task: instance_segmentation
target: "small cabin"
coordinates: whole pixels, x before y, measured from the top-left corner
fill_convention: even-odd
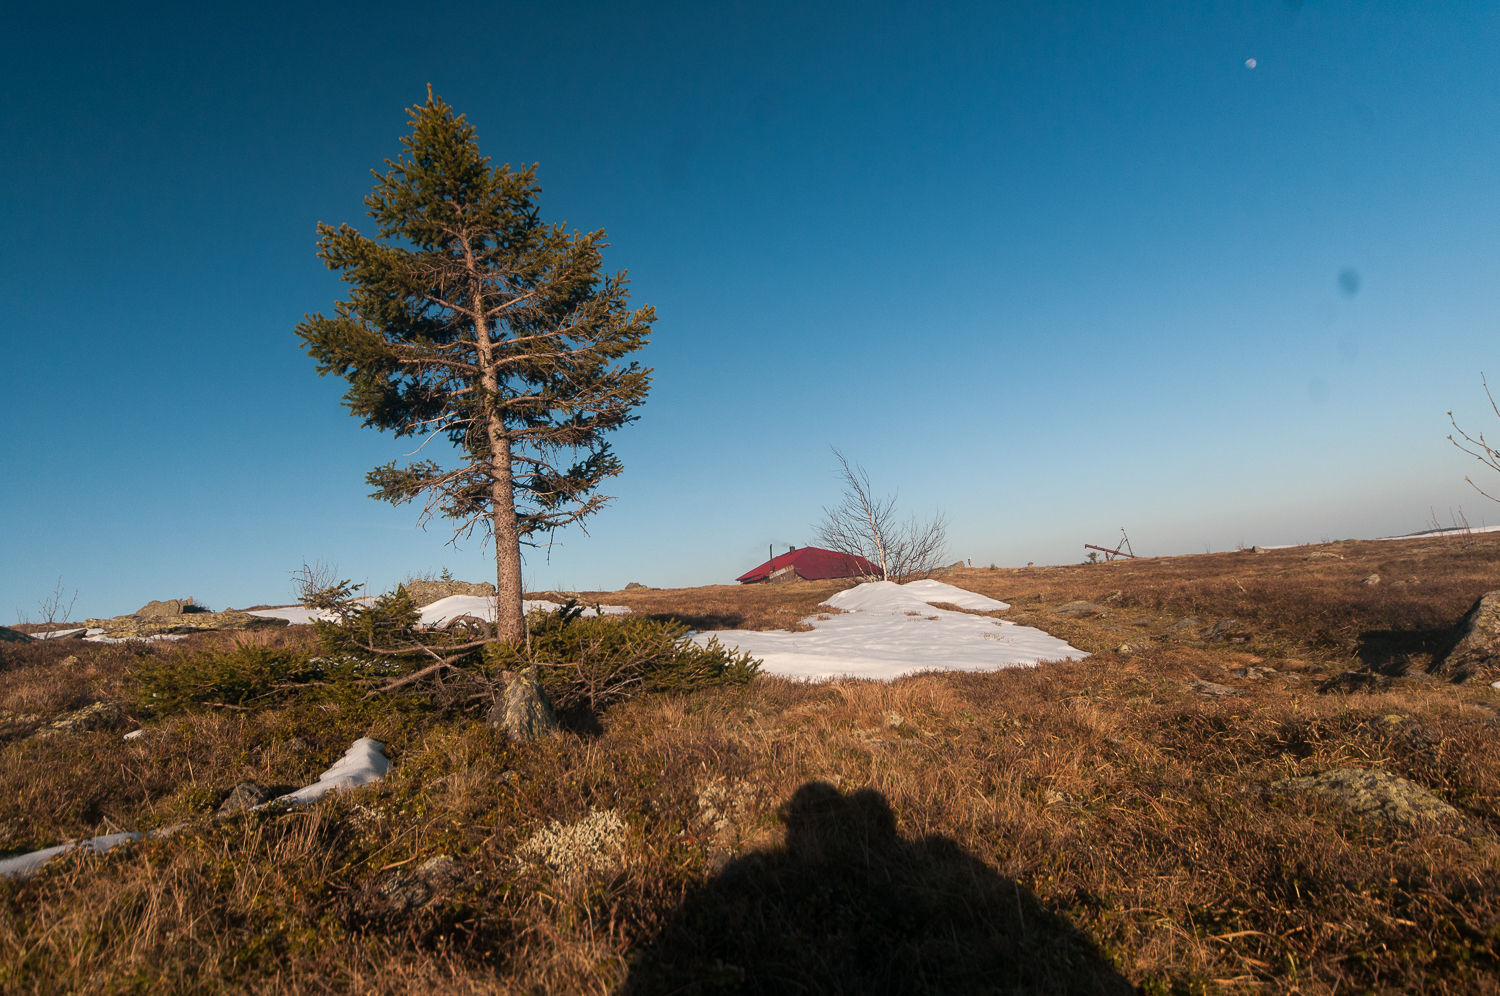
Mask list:
[[[773,583],[801,580],[819,580],[858,577],[881,577],[881,569],[862,556],[812,547],[792,548],[786,553],[775,557],[735,579],[742,584]]]

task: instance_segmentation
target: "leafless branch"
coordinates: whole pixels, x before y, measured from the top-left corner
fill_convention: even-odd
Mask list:
[[[833,452],[840,465],[843,493],[841,501],[831,508],[824,507],[824,518],[818,527],[817,538],[822,545],[837,552],[860,555],[879,569],[879,579],[901,581],[931,573],[940,566],[947,551],[946,530],[949,521],[941,511],[924,523],[914,515],[904,523],[897,520],[897,494],[876,498],[866,470],[853,464],[835,447]]]
[[[1487,442],[1482,432],[1473,438],[1458,426],[1451,410],[1448,415],[1455,430],[1464,441],[1462,444],[1451,435],[1447,437],[1457,448],[1472,456],[1491,469],[1500,472],[1500,451],[1490,446]],[[1494,398],[1482,373],[1481,378],[1487,397],[1495,414],[1500,418],[1500,406]],[[1465,480],[1482,495],[1491,500],[1500,501],[1482,489],[1466,476]]]

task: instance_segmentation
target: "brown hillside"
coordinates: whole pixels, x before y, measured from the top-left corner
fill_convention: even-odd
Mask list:
[[[746,688],[632,699],[553,741],[514,748],[465,714],[321,704],[176,714],[129,743],[118,728],[28,739],[40,721],[104,697],[133,705],[135,669],[176,649],[75,644],[0,645],[0,845],[17,851],[84,835],[189,822],[178,835],[101,857],[68,857],[27,882],[0,884],[0,987],[8,991],[832,993],[1088,992],[1201,993],[1496,992],[1500,933],[1500,691],[1427,679],[1423,671],[1444,631],[1500,579],[1500,540],[1365,542],[1052,568],[953,571],[942,580],[1012,602],[1007,618],[1040,626],[1095,655],[1081,662],[995,672],[804,684],[762,677]],[[776,628],[811,614],[836,586],[812,584],[584,594],[703,627]],[[395,763],[386,781],[297,813],[214,822],[206,818],[237,782],[303,784],[361,734],[383,738]],[[298,628],[250,637],[267,646],[295,646],[307,636]],[[436,855],[453,856],[452,878],[413,878]],[[188,646],[230,645],[228,637],[197,636]],[[1338,785],[1366,786],[1343,802]]]

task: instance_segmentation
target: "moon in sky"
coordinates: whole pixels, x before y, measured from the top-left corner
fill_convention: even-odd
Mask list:
[[[1245,66],[1251,69],[1255,68],[1257,64],[1257,60],[1253,58],[1250,58],[1245,61]]]

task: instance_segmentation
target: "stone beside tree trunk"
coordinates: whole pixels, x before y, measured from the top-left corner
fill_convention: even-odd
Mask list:
[[[1448,677],[1457,684],[1476,678],[1493,681],[1500,673],[1500,591],[1492,591],[1481,596],[1454,629],[1450,639],[1438,654],[1429,670],[1431,674]]]
[[[548,736],[558,728],[556,716],[539,681],[537,669],[534,665],[519,672],[502,671],[501,679],[505,682],[504,692],[497,700],[490,717],[491,725],[504,731],[509,739],[517,743],[525,743]]]

